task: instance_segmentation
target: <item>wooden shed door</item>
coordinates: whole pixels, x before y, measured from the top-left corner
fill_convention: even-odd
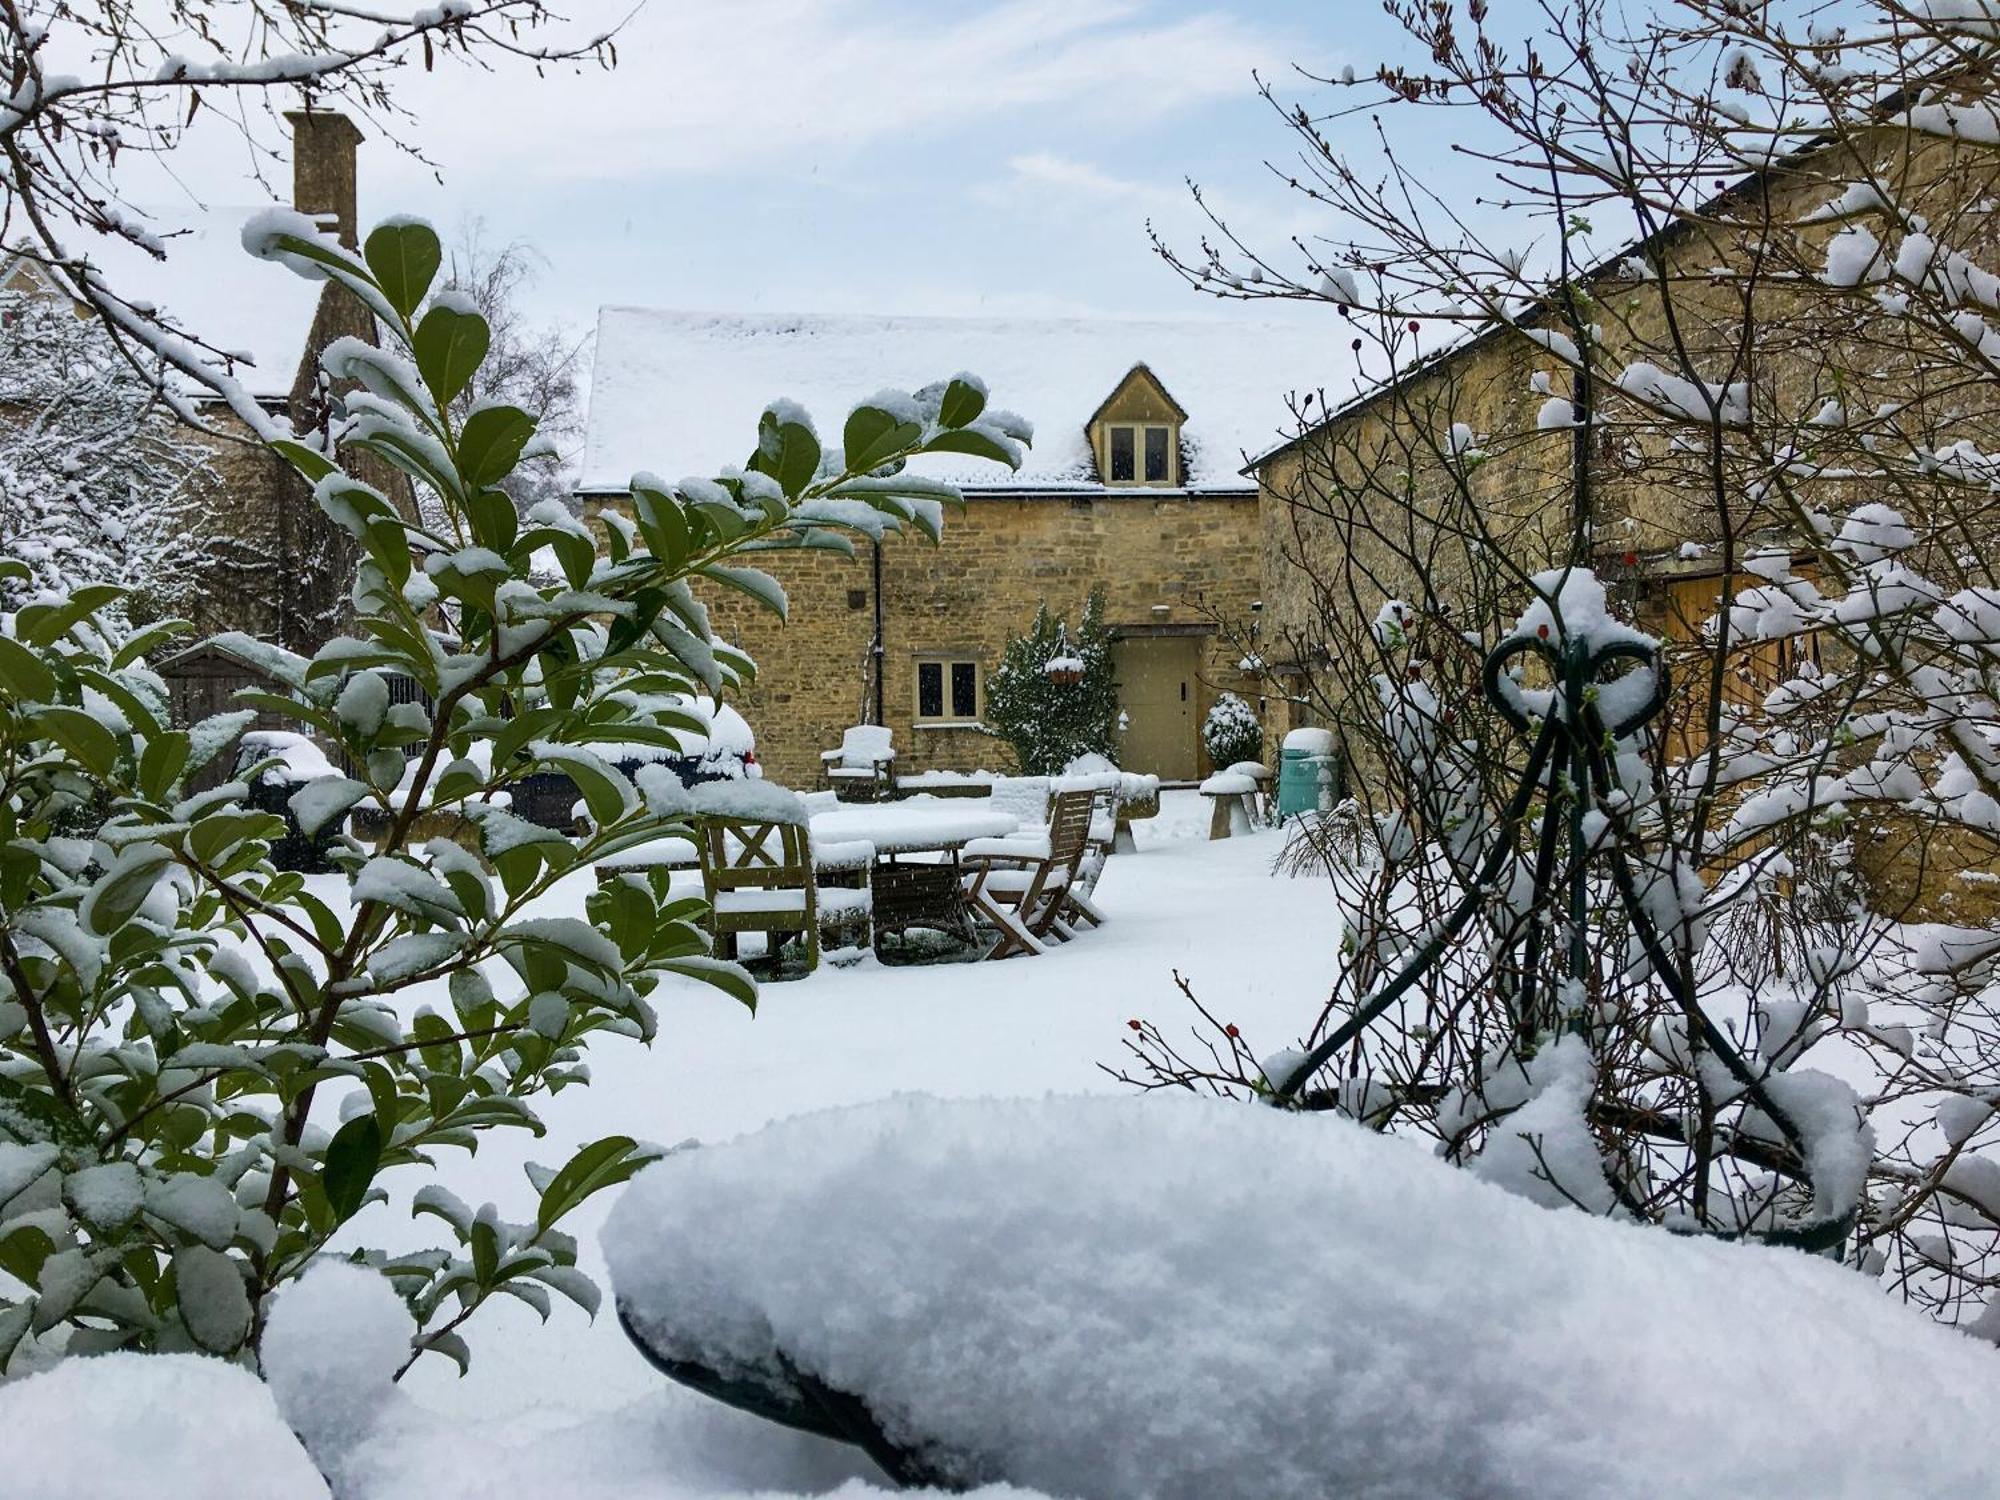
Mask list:
[[[1135,636],[1113,642],[1113,660],[1121,706],[1128,720],[1119,746],[1121,768],[1173,780],[1191,780],[1198,772],[1197,674],[1198,638],[1191,636]]]

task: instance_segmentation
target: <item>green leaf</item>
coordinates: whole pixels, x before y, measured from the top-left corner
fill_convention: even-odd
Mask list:
[[[467,486],[474,490],[495,484],[513,471],[526,444],[537,428],[535,419],[517,407],[501,405],[482,408],[472,413],[463,424],[458,443],[459,468]]]
[[[506,553],[513,547],[518,527],[518,516],[513,499],[503,489],[486,488],[475,491],[468,497],[467,505],[475,542],[499,553]]]
[[[77,623],[102,608],[123,597],[123,590],[109,584],[93,584],[74,589],[66,600],[57,604],[32,604],[23,606],[16,615],[16,638],[31,647],[45,647],[59,640]]]
[[[707,957],[691,956],[664,961],[662,967],[722,990],[754,1012],[757,999],[757,986],[747,972],[735,963]]]
[[[391,221],[377,226],[367,237],[362,250],[368,266],[392,306],[406,318],[412,315],[427,293],[441,263],[441,247],[437,234],[425,223],[410,221]]]
[[[253,1314],[242,1274],[235,1259],[200,1244],[179,1248],[173,1256],[178,1312],[189,1334],[199,1348],[224,1356],[240,1347],[249,1334]]]
[[[190,755],[192,742],[185,731],[172,730],[149,740],[141,756],[139,772],[139,784],[141,793],[152,801],[166,801]]]
[[[760,421],[758,451],[751,466],[776,480],[787,498],[796,498],[814,478],[821,460],[821,445],[812,430],[802,422],[781,420],[776,412],[766,409]]]
[[[170,619],[156,622],[136,632],[119,645],[111,660],[111,666],[115,669],[125,667],[142,658],[156,647],[192,630],[192,624],[186,620]]]
[[[544,1231],[598,1190],[626,1180],[654,1158],[627,1136],[607,1136],[580,1149],[555,1175],[541,1195],[537,1216],[537,1228]]]
[[[418,369],[439,404],[448,404],[463,391],[486,357],[490,342],[490,328],[482,315],[439,304],[428,311],[416,329],[413,347]]]
[[[963,379],[955,378],[948,383],[940,406],[939,421],[947,428],[962,428],[978,418],[985,408],[988,400],[985,390]]]
[[[363,1114],[349,1120],[335,1133],[326,1151],[322,1176],[322,1185],[329,1204],[341,1222],[358,1210],[380,1165],[384,1141],[381,1124],[375,1114]]]
[[[960,430],[944,432],[926,444],[923,451],[963,453],[1001,463],[1011,469],[1018,467],[1018,456],[986,433],[977,429],[968,428]]]
[[[855,408],[847,418],[843,433],[844,456],[847,468],[852,473],[865,473],[885,463],[914,446],[922,438],[922,430],[917,424],[900,420],[889,412],[877,407],[863,405]]]
[[[49,706],[38,709],[31,717],[36,729],[55,741],[77,762],[98,777],[108,778],[117,760],[118,744],[111,731],[92,716],[80,710],[63,706]]]
[[[110,936],[125,926],[149,895],[171,858],[169,850],[159,844],[143,843],[124,849],[112,862],[107,872],[89,892],[78,909],[78,917],[85,930],[99,936]]]
[[[35,654],[11,638],[0,636],[0,689],[17,701],[45,702],[57,696],[54,676]]]
[[[281,439],[270,443],[272,450],[287,460],[310,482],[315,484],[336,469],[336,465],[323,453],[291,439]]]

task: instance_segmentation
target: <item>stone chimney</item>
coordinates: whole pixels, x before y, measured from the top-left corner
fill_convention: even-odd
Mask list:
[[[357,247],[356,148],[363,136],[346,115],[333,110],[287,110],[285,117],[292,127],[294,176],[293,207],[334,231],[342,245]]]

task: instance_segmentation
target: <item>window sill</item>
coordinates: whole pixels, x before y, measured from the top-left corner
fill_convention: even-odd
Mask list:
[[[918,731],[971,731],[986,732],[986,726],[979,720],[920,720],[913,722],[912,729]]]

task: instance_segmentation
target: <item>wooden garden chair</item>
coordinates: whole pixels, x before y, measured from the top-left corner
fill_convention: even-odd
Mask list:
[[[1093,793],[1081,790],[1058,793],[1052,800],[1047,829],[968,843],[963,854],[966,900],[975,915],[999,930],[999,941],[986,957],[997,958],[1045,952],[1048,941],[1068,938],[1069,930],[1059,925],[1069,888],[1076,878],[1090,833]]]
[[[1091,792],[1091,813],[1083,853],[1076,876],[1066,887],[1057,920],[1059,927],[1072,927],[1082,922],[1094,927],[1104,924],[1106,918],[1094,901],[1094,889],[1115,846],[1119,803],[1119,786],[1114,782]]]
[[[891,731],[887,726],[861,725],[845,729],[840,748],[821,753],[821,761],[828,784],[843,800],[883,801],[894,791],[893,770],[895,755]]]
[[[709,923],[719,954],[733,960],[737,955],[737,937],[744,932],[766,932],[773,957],[785,938],[796,934],[805,941],[808,971],[818,968],[820,945],[818,902],[807,827],[796,823],[758,822],[710,816],[698,820],[703,888],[710,907]]]

